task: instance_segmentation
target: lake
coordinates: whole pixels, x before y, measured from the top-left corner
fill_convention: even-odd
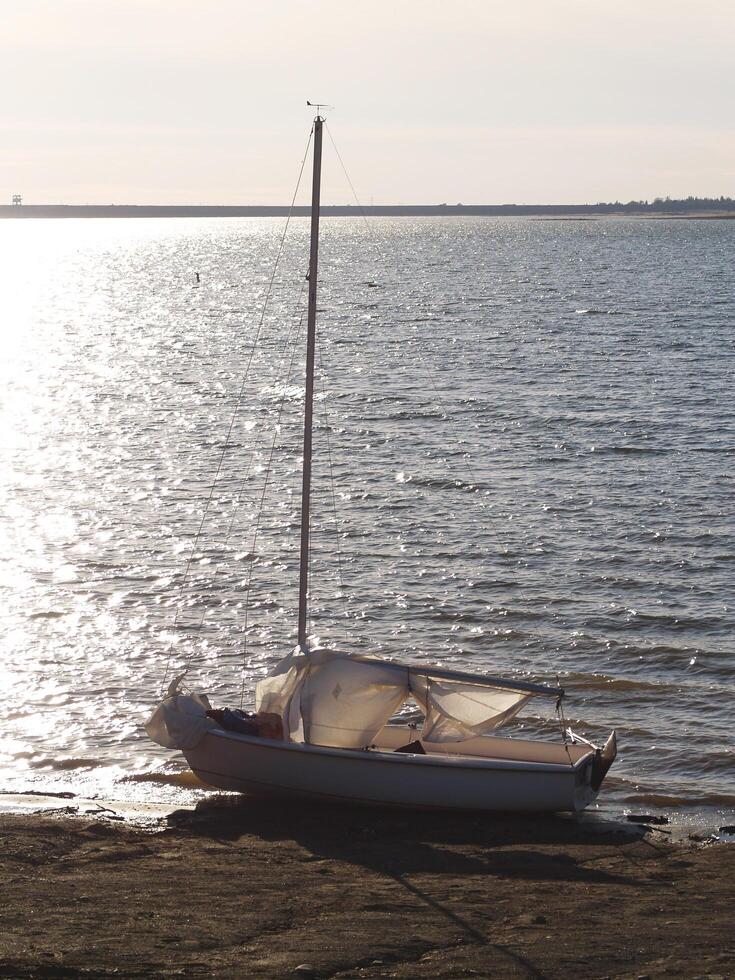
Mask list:
[[[564,685],[568,723],[595,741],[617,728],[621,752],[601,795],[603,813],[662,808],[687,822],[731,823],[735,805],[735,748],[733,735],[735,524],[735,222],[706,220],[474,218],[325,219],[323,223],[315,448],[311,635],[343,648]],[[284,220],[238,219],[45,220],[0,223],[2,294],[0,451],[0,585],[2,592],[0,771],[3,792],[66,790],[110,800],[186,802],[197,795],[182,774],[184,762],[149,741],[141,729],[167,678],[188,666],[188,681],[218,704],[251,705],[255,681],[295,643],[308,220],[293,219],[264,310]],[[508,731],[559,738],[554,705],[535,698]]]

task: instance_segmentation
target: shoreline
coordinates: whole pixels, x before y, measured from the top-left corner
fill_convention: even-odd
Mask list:
[[[322,205],[320,211],[321,217],[446,217],[450,216],[479,217],[527,217],[542,220],[594,220],[607,217],[620,218],[723,220],[735,220],[735,212],[726,210],[670,210],[639,209],[615,206],[576,205],[373,205],[362,207],[347,205]],[[0,219],[29,220],[44,218],[62,219],[77,218],[178,218],[251,217],[310,217],[310,206],[295,206],[292,210],[287,206],[131,205],[25,205],[0,205]]]
[[[570,817],[454,815],[268,802],[243,797],[213,796],[186,810],[178,810],[144,827],[98,815],[0,814],[0,879],[5,897],[0,914],[0,977],[215,977],[432,978],[448,976],[556,977],[727,976],[735,962],[730,910],[735,845],[673,844],[663,835]]]
[[[96,790],[88,786],[85,793],[68,784],[63,788],[31,788],[7,790],[0,789],[0,816],[68,816],[74,819],[99,816],[124,821],[132,826],[148,828],[158,821],[165,821],[172,813],[192,811],[199,805],[206,807],[213,801],[244,799],[237,793],[225,793],[203,783],[189,771],[174,779],[164,774],[159,782],[156,772],[127,780],[138,786],[143,783],[151,787],[150,794],[116,792],[114,787]],[[603,826],[625,834],[633,833],[643,828],[665,836],[673,844],[703,843],[712,844],[735,844],[735,811],[725,806],[676,807],[644,802],[624,803],[604,797],[593,806],[573,816],[577,822],[593,829]],[[182,792],[172,795],[165,791],[173,785]],[[338,810],[349,804],[335,803]],[[573,815],[565,814],[560,819],[571,819]]]

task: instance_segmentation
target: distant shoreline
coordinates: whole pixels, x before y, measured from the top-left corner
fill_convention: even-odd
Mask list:
[[[379,205],[364,207],[333,205],[320,208],[323,217],[359,217],[363,215],[376,217],[465,216],[535,217],[557,219],[575,219],[609,217],[642,217],[656,219],[683,219],[690,218],[719,220],[735,218],[735,211],[693,209],[689,211],[680,208],[669,211],[647,208],[635,208],[629,205]],[[188,206],[112,205],[0,205],[0,218],[21,220],[39,218],[142,218],[285,217],[289,212],[289,206],[219,206],[197,205]],[[293,217],[309,217],[310,209],[307,205],[293,208]]]

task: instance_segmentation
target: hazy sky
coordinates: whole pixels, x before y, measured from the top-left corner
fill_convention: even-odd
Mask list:
[[[431,203],[578,202],[670,196],[735,194],[734,96],[735,0],[244,0],[0,0],[0,202],[19,192],[30,203],[288,203],[311,124],[305,100],[332,102],[328,122],[362,203]],[[325,157],[325,202],[350,203],[351,194],[332,152]]]

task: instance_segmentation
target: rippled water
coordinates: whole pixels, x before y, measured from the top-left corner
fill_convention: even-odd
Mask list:
[[[324,220],[323,226],[312,631],[342,647],[563,682],[571,724],[595,739],[617,727],[622,748],[605,796],[609,806],[731,813],[735,802],[733,716],[735,379],[733,353],[735,223],[710,221],[471,219]],[[250,701],[255,680],[295,642],[302,351],[299,344],[308,223],[294,221],[255,349],[260,312],[283,226],[281,219],[171,220],[8,221],[0,226],[3,319],[1,449],[2,789],[69,789],[116,798],[183,799],[179,760],[148,742],[141,729],[167,670],[191,664],[191,679],[217,702]],[[553,705],[537,701],[525,715],[526,730],[554,737]],[[204,515],[203,531],[186,579],[187,561]]]

